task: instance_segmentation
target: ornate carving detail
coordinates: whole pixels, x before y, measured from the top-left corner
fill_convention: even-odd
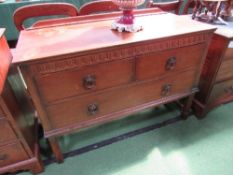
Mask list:
[[[143,44],[132,47],[124,48],[120,48],[112,50],[112,49],[105,52],[94,53],[88,54],[90,55],[70,56],[64,56],[63,55],[62,60],[55,60],[50,62],[38,64],[32,66],[32,72],[42,74],[55,72],[74,68],[80,68],[87,65],[91,65],[115,60],[120,59],[137,56],[143,54],[171,49],[187,46],[205,42],[209,36],[208,32],[203,34],[198,34],[194,36],[188,36],[172,39],[161,41],[154,41],[153,43],[147,44]]]

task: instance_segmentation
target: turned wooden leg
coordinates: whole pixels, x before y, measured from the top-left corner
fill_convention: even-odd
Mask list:
[[[60,148],[59,145],[57,138],[53,137],[51,138],[48,139],[48,140],[50,144],[52,151],[58,163],[62,163],[64,159],[63,160],[63,156]]]
[[[184,104],[184,105],[181,112],[181,116],[183,119],[187,119],[190,113],[190,111],[193,100],[195,94],[193,94],[186,98]]]

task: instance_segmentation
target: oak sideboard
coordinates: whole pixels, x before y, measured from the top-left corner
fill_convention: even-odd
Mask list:
[[[118,119],[141,110],[185,98],[185,102],[180,114],[183,118],[187,117],[194,95],[198,90],[197,86],[200,74],[209,43],[215,28],[209,25],[203,24],[171,14],[163,13],[152,13],[150,8],[150,13],[142,13],[137,16],[137,22],[143,24],[143,30],[136,33],[120,33],[110,29],[111,24],[116,17],[113,13],[106,15],[96,15],[93,20],[83,20],[82,16],[69,19],[62,19],[62,22],[68,21],[68,23],[61,24],[58,19],[59,25],[52,25],[48,27],[39,27],[21,32],[14,56],[13,64],[17,67],[21,75],[39,115],[44,131],[44,135],[49,141],[55,156],[60,163],[64,160],[57,141],[59,136],[73,132],[86,127]]]

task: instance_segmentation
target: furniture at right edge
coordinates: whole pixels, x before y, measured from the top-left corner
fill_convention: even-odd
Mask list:
[[[229,102],[233,100],[233,30],[226,27],[219,27],[215,32],[211,41],[205,62],[203,68],[200,80],[199,89],[200,87],[200,92],[196,95],[194,100],[193,107],[195,115],[199,118],[203,118],[210,110],[222,104]]]
[[[0,174],[15,172],[22,170],[30,170],[34,174],[39,173],[43,171],[43,164],[40,158],[39,153],[39,149],[37,137],[37,121],[34,116],[34,109],[29,99],[26,98],[24,91],[26,89],[21,88],[21,84],[20,81],[15,81],[20,79],[19,75],[14,74],[15,71],[8,71],[12,60],[12,56],[5,37],[3,33],[4,33],[4,29],[0,28]],[[10,79],[14,79],[16,84],[12,85]]]

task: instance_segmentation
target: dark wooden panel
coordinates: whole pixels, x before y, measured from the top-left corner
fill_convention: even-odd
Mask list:
[[[122,88],[120,88],[104,92],[105,93],[98,93],[81,97],[79,98],[75,98],[59,104],[48,106],[47,109],[49,115],[49,119],[54,129],[60,128],[77,123],[81,124],[86,121],[90,120],[94,120],[99,117],[101,117],[106,114],[118,111],[141,104],[156,100],[176,93],[183,92],[191,91],[194,82],[196,78],[196,71],[188,71],[178,75],[155,81],[150,81],[143,83],[136,84]],[[166,92],[166,88],[168,88],[168,92]],[[47,128],[44,129],[47,130]]]
[[[216,100],[221,97],[221,98],[231,96],[233,95],[233,79],[230,80],[226,81],[223,81],[225,82],[215,84],[212,91],[211,90],[211,94],[209,100],[208,104],[209,103],[210,103],[214,101],[215,100]]]
[[[7,145],[0,147],[0,167],[19,162],[20,161],[26,160],[28,157],[26,153],[20,143],[16,142],[17,143],[13,143],[9,145]]]
[[[138,80],[142,80],[146,79],[153,78],[156,76],[161,76],[168,73],[173,73],[176,71],[183,70],[187,68],[194,67],[198,67],[196,66],[200,65],[201,57],[205,48],[205,44],[198,44],[200,45],[195,45],[193,46],[174,49],[153,53],[147,55],[139,56],[137,60],[136,67],[136,77]]]
[[[224,59],[219,69],[216,79],[217,82],[222,80],[226,80],[225,79],[233,77],[233,59],[232,59],[226,58],[228,59]],[[233,58],[233,54],[232,57]]]
[[[90,66],[82,67],[81,69],[68,71],[63,71],[45,75],[36,78],[39,89],[41,94],[45,100],[49,102],[67,97],[73,96],[77,95],[91,92],[106,88],[128,83],[133,80],[134,70],[134,60],[130,59],[125,59],[127,60],[123,60],[112,62]]]

